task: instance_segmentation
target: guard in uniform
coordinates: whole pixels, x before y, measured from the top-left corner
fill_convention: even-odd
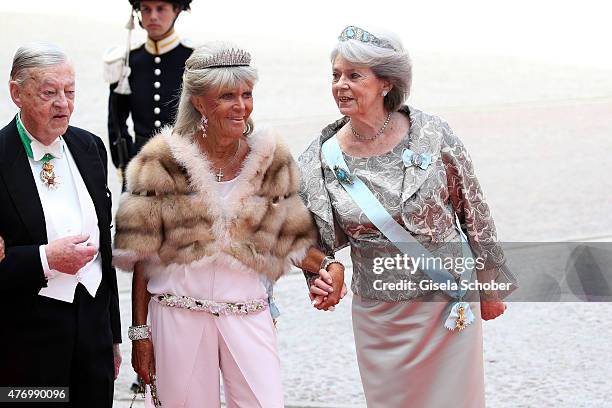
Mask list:
[[[117,47],[108,51],[105,56],[105,78],[110,84],[108,119],[109,144],[113,163],[119,170],[124,170],[128,162],[161,127],[173,122],[180,92],[185,62],[193,51],[193,47],[181,39],[174,30],[174,24],[181,11],[188,10],[192,0],[143,1],[129,0],[132,7],[132,14],[127,26],[130,33],[134,25],[134,14],[138,17],[139,23],[147,32],[147,41],[137,48],[125,50]],[[126,122],[130,114],[134,127],[135,138],[129,134]],[[130,35],[128,35],[128,47],[130,47]]]

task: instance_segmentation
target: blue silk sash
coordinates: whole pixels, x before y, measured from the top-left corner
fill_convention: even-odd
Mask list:
[[[324,142],[322,148],[323,157],[336,176],[339,182],[372,223],[403,253],[415,259],[419,257],[433,258],[432,254],[421,244],[402,226],[396,222],[363,181],[351,173],[345,161],[336,135]],[[473,268],[469,268],[457,279],[446,269],[436,267],[435,262],[427,262],[425,267],[420,269],[434,282],[450,289],[443,291],[449,296],[461,303],[466,291],[460,284],[460,280],[465,277],[465,281],[470,282]],[[474,258],[466,237],[457,224],[456,227],[461,237],[463,258]],[[450,290],[453,282],[457,283],[457,290]]]

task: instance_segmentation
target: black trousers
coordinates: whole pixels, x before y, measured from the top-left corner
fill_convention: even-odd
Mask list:
[[[135,135],[134,149],[131,153],[131,157],[135,156],[151,138],[151,136],[148,137],[139,135]]]
[[[94,299],[80,283],[77,287],[73,304],[40,296],[36,296],[22,306],[28,310],[21,310],[25,318],[7,316],[8,331],[0,337],[0,386],[13,386],[68,387],[70,403],[15,403],[10,406],[22,407],[113,407],[114,370],[109,308],[110,302],[110,293],[106,284],[103,280]]]

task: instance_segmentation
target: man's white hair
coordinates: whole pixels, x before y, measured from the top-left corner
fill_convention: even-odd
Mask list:
[[[21,86],[28,77],[29,70],[39,68],[47,67],[63,63],[68,62],[66,54],[58,47],[52,44],[46,43],[29,43],[18,48],[14,56],[10,75],[10,79],[16,82]]]

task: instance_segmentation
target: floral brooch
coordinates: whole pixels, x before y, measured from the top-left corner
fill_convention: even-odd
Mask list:
[[[413,166],[421,168],[423,170],[427,169],[432,162],[432,158],[431,154],[427,153],[416,154],[408,148],[403,151],[402,158],[405,166],[408,167]]]

